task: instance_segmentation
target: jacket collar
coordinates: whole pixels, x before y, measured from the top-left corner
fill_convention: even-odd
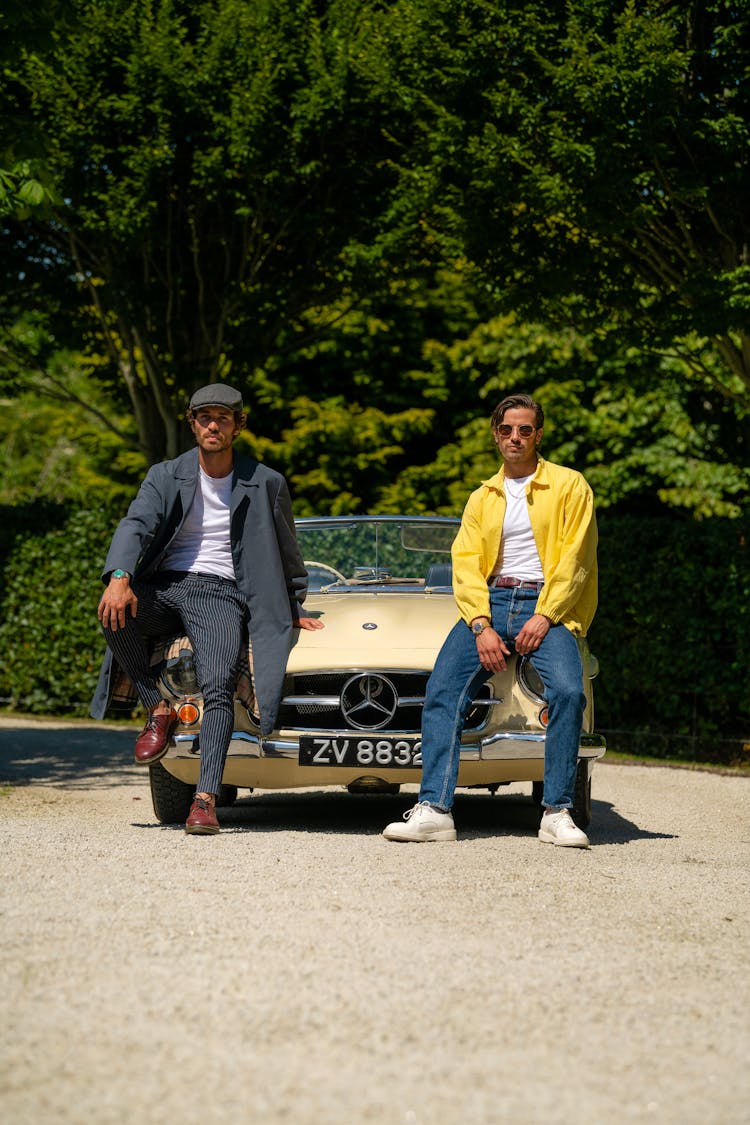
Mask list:
[[[258,482],[253,480],[260,463],[255,459],[243,454],[237,454],[235,451],[234,462],[233,488],[243,488],[258,487]]]
[[[175,478],[179,480],[191,480],[197,477],[198,473],[198,449],[196,445],[195,447],[178,457],[175,463]]]
[[[536,469],[530,483],[534,487],[540,487],[545,488],[549,487],[549,475],[547,467],[547,463],[543,457],[538,454],[538,460]],[[491,477],[481,481],[481,484],[498,491],[503,491],[505,477],[504,466],[501,466],[500,470]]]
[[[256,482],[252,479],[259,465],[258,461],[251,457],[234,452],[233,478],[233,488],[238,486],[243,487],[257,486]],[[198,447],[196,446],[177,459],[175,478],[182,482],[196,482],[199,472]]]

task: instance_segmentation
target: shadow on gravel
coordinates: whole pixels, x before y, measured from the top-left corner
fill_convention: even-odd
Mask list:
[[[0,783],[16,785],[40,785],[73,789],[107,788],[115,779],[118,784],[141,784],[148,781],[148,771],[135,765],[133,758],[133,747],[137,732],[131,729],[113,728],[106,725],[79,727],[59,724],[35,727],[3,725],[0,729]]]
[[[322,790],[263,792],[242,796],[230,807],[217,810],[223,833],[269,833],[304,832],[344,835],[379,835],[387,823],[399,819],[415,802],[416,792],[396,796],[374,795],[353,795],[343,790]],[[536,834],[540,814],[531,799],[516,793],[500,797],[476,794],[457,796],[454,813],[460,837],[464,840],[510,834]],[[174,827],[151,823],[137,826],[170,830]]]
[[[135,765],[132,758],[136,729],[100,725],[82,726],[56,724],[7,726],[0,726],[0,784],[39,785],[71,789],[103,789],[114,785],[147,785],[148,771]],[[219,818],[224,832],[302,832],[379,835],[387,823],[398,819],[416,800],[416,791],[395,796],[353,795],[343,790],[270,791],[242,796],[232,807],[219,810]],[[461,841],[507,835],[537,835],[540,812],[531,797],[515,790],[501,791],[494,797],[485,792],[458,792],[453,813]],[[620,815],[610,802],[593,800],[589,834],[592,844],[628,844],[639,840],[675,838],[671,834],[646,831]],[[160,825],[155,819],[132,826],[170,832],[183,830],[182,825]]]
[[[259,833],[306,832],[345,835],[379,835],[388,822],[399,819],[414,802],[416,794],[412,793],[397,796],[351,795],[344,791],[321,790],[253,794],[242,797],[230,808],[220,809],[218,814],[223,833]],[[536,836],[541,813],[530,797],[516,791],[492,797],[483,793],[458,794],[453,811],[460,842],[504,836]],[[670,834],[645,831],[618,814],[610,803],[594,800],[592,804],[592,823],[588,831],[593,844],[625,844],[644,839],[673,839]],[[132,825],[168,832],[182,830],[182,826],[168,826],[152,822]]]
[[[625,844],[640,840],[665,839],[677,839],[676,835],[672,833],[655,832],[641,829],[635,824],[620,815],[610,803],[593,800],[592,805],[592,825],[588,832],[593,844]]]
[[[269,832],[300,830],[346,834],[380,834],[387,823],[399,819],[414,803],[417,793],[408,793],[397,796],[355,795],[342,791],[306,793],[265,793],[240,799],[233,807],[220,812],[220,820],[229,827],[242,827]],[[506,834],[535,835],[538,828],[539,812],[530,797],[517,793],[493,796],[481,793],[457,794],[453,812],[460,839],[465,840],[483,838]]]

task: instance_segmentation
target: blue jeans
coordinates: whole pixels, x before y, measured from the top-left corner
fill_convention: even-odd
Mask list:
[[[423,773],[419,799],[446,812],[452,807],[459,765],[461,738],[465,719],[477,689],[492,675],[480,665],[474,634],[462,619],[446,638],[428,682],[422,721]],[[585,700],[581,657],[573,633],[561,625],[551,627],[538,649],[529,657],[544,683],[549,716],[545,742],[543,803],[550,808],[570,808],[573,804],[576,771]],[[490,593],[492,625],[510,649],[523,624],[534,614],[538,592],[529,588],[491,588]]]

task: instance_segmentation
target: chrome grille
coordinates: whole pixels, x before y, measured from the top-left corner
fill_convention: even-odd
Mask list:
[[[282,729],[317,730],[345,730],[353,726],[342,710],[341,695],[345,687],[357,673],[351,670],[332,672],[303,673],[287,676],[284,695],[279,712],[278,727]],[[418,734],[421,728],[422,710],[429,672],[408,672],[384,670],[382,674],[396,689],[398,702],[394,716],[387,728],[401,732]],[[467,731],[481,727],[487,721],[489,708],[475,702],[470,711],[465,726]],[[489,698],[491,694],[489,686],[485,685],[475,693],[475,699]],[[361,674],[378,677],[378,671],[370,670]],[[372,730],[384,728],[373,725]]]

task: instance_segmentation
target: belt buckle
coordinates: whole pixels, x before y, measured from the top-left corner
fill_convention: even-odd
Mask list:
[[[488,585],[495,588],[525,588],[538,590],[541,584],[538,580],[523,580],[510,576],[504,576],[500,575],[491,577],[488,581]]]

